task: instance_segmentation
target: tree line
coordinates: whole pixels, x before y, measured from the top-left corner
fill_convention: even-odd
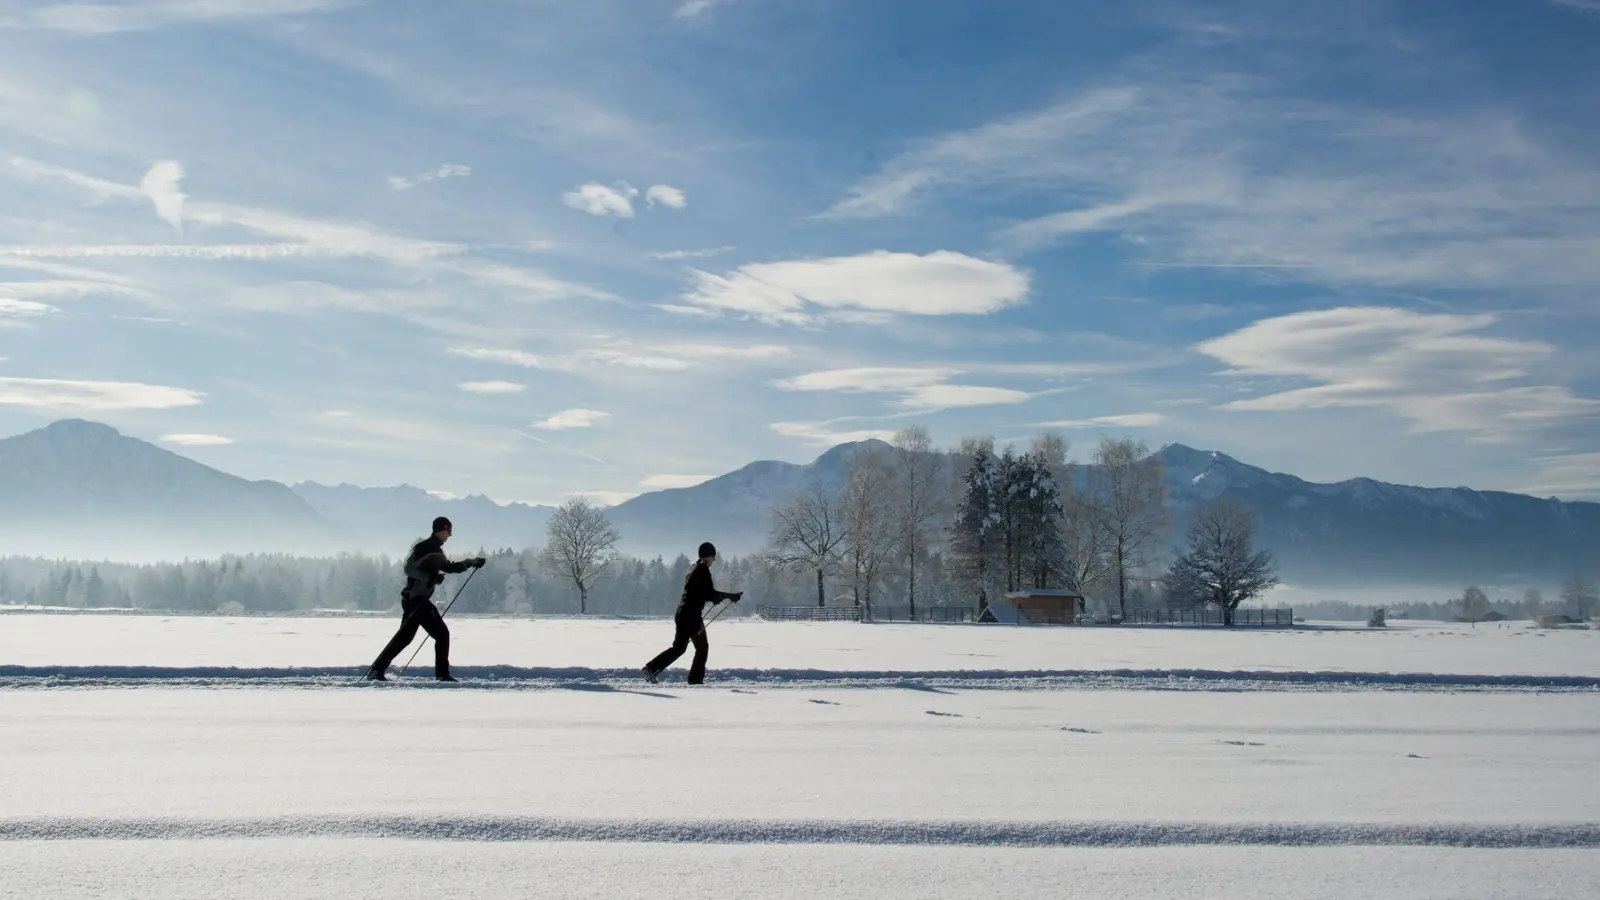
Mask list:
[[[1271,554],[1250,548],[1255,524],[1248,510],[1224,500],[1193,515],[1186,550],[1169,547],[1172,520],[1160,458],[1132,438],[1103,438],[1086,466],[1068,461],[1068,443],[1057,434],[1040,434],[1025,448],[997,447],[993,437],[967,438],[952,450],[936,450],[925,427],[913,426],[895,434],[891,443],[869,442],[856,449],[838,486],[818,481],[769,507],[769,535],[762,553],[723,559],[719,579],[740,586],[755,605],[846,604],[897,607],[913,620],[930,606],[979,607],[1007,592],[1028,588],[1063,588],[1081,594],[1111,621],[1120,621],[1133,607],[1216,605],[1226,613],[1276,585]],[[343,554],[330,558],[255,555],[147,565],[0,559],[0,602],[26,605],[266,612],[321,609],[391,611],[404,580],[399,559]],[[454,609],[465,613],[670,615],[692,560],[637,559],[618,552],[621,536],[601,509],[580,498],[565,503],[551,518],[542,548],[479,550],[490,562],[467,583]]]
[[[1225,499],[1201,508],[1192,518],[1186,550],[1169,547],[1172,525],[1162,462],[1141,441],[1103,437],[1085,466],[1068,461],[1068,443],[1056,433],[1039,434],[1024,450],[1009,445],[997,450],[994,437],[967,438],[952,452],[934,452],[926,429],[916,425],[898,432],[889,445],[871,444],[853,457],[840,489],[816,483],[771,508],[768,547],[762,555],[773,565],[813,575],[816,605],[826,606],[828,579],[843,581],[852,603],[872,605],[876,596],[903,597],[913,618],[920,603],[928,603],[925,569],[938,559],[944,586],[961,603],[980,607],[1006,592],[1037,588],[1066,588],[1107,611],[1109,621],[1125,620],[1130,605],[1176,607],[1216,604],[1230,623],[1234,609],[1277,585],[1271,553],[1253,550],[1254,520],[1249,510]]]

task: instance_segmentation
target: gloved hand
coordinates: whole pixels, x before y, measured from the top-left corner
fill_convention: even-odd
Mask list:
[[[731,595],[730,600],[736,603],[742,598],[743,591],[735,592]]]
[[[487,561],[485,557],[478,557],[469,561],[473,568],[481,569],[485,565]]]

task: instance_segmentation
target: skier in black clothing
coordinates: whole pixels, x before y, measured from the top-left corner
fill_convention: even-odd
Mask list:
[[[404,567],[407,580],[401,592],[403,616],[400,627],[367,672],[365,677],[382,681],[386,680],[385,673],[391,662],[414,638],[420,625],[435,642],[436,680],[448,682],[457,681],[449,672],[449,631],[439,611],[431,599],[435,587],[443,581],[446,573],[461,573],[473,568],[481,568],[487,561],[482,557],[453,562],[444,555],[443,544],[452,536],[452,523],[442,515],[432,522],[433,534],[414,545]]]
[[[690,643],[694,645],[695,653],[687,679],[689,685],[703,684],[709,648],[703,616],[705,604],[714,604],[723,600],[739,601],[743,592],[723,592],[715,588],[710,570],[717,551],[709,541],[701,544],[698,551],[699,559],[691,568],[686,578],[684,592],[674,615],[675,635],[671,646],[648,663],[641,671],[649,683],[657,683],[658,674],[683,655]]]

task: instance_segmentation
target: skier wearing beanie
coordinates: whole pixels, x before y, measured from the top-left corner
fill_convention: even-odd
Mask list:
[[[377,680],[386,680],[385,672],[394,659],[414,638],[419,627],[435,640],[436,680],[450,682],[457,681],[449,672],[449,631],[441,615],[431,598],[435,587],[443,581],[446,573],[460,573],[472,568],[481,568],[487,561],[482,557],[453,562],[444,555],[443,544],[453,535],[450,519],[440,516],[432,522],[432,535],[414,545],[405,563],[406,583],[401,592],[403,616],[401,626],[367,672],[365,677]]]
[[[675,633],[671,646],[649,662],[642,670],[644,677],[651,683],[657,683],[658,674],[683,655],[692,641],[695,653],[687,679],[689,685],[703,684],[709,649],[703,616],[705,605],[727,600],[738,602],[743,592],[723,592],[715,588],[710,569],[716,557],[715,547],[708,541],[699,545],[698,559],[687,574],[683,595],[674,615]]]

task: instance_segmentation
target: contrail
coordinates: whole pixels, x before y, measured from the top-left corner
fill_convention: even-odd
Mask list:
[[[612,465],[606,461],[590,454],[568,447],[561,445],[522,431],[514,429],[514,433],[518,434],[524,437],[591,460],[606,465]]]

